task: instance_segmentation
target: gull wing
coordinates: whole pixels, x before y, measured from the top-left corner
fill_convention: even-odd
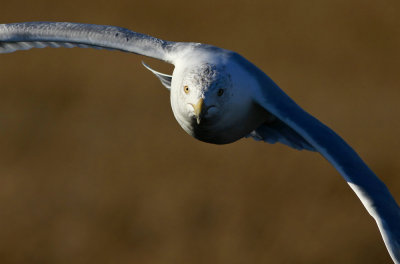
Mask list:
[[[289,127],[299,135],[311,146],[332,164],[339,172],[347,182],[359,198],[370,215],[373,217],[377,224],[389,253],[395,263],[400,263],[400,209],[396,202],[385,185],[368,167],[351,147],[340,137],[335,132],[305,111],[299,106],[274,83],[268,76],[255,66],[243,58],[237,59],[241,64],[257,81],[259,87],[254,90],[253,100],[262,107]]]
[[[25,22],[27,23],[0,24],[0,53],[8,53],[20,50],[25,50],[33,48],[56,47],[65,47],[70,48],[75,47],[117,50],[134,53],[162,60],[173,64],[177,43],[175,42],[166,41],[143,34],[134,32],[124,28],[111,26],[62,22]]]

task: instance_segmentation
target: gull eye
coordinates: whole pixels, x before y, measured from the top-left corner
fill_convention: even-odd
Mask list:
[[[189,88],[186,84],[184,87],[184,91],[187,95],[189,92]]]
[[[222,96],[224,93],[224,89],[219,89],[217,93],[218,96]]]

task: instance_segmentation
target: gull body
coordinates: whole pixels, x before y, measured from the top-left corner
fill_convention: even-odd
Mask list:
[[[174,115],[178,122],[187,133],[202,141],[218,144],[230,143],[245,137],[249,137],[270,143],[282,143],[296,149],[317,151],[336,168],[357,195],[366,209],[376,222],[385,244],[394,263],[400,264],[400,209],[385,185],[368,167],[351,147],[332,130],[306,112],[289,97],[261,70],[237,53],[209,45],[194,43],[174,42],[166,41],[118,27],[60,22],[32,22],[0,25],[0,53],[6,53],[33,48],[54,47],[76,47],[119,50],[149,56],[175,65],[172,75],[158,72],[144,64],[144,66],[156,75],[164,86],[171,91],[171,104]]]

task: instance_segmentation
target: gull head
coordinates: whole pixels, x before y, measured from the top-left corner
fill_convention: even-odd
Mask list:
[[[219,124],[223,123],[224,112],[226,109],[226,105],[231,95],[232,85],[230,76],[223,67],[218,67],[215,65],[206,63],[186,67],[181,71],[174,71],[173,80],[171,90],[171,103],[174,114],[177,120],[186,132],[199,139],[208,142],[219,141],[215,132],[218,131]]]
[[[244,87],[238,87],[235,83],[233,73],[231,69],[225,65],[209,63],[199,63],[193,65],[182,67],[176,67],[173,74],[171,89],[171,104],[174,115],[178,122],[185,131],[197,139],[208,143],[223,144],[230,143],[239,139],[248,134],[254,128],[252,124],[248,125],[249,120],[248,115],[251,108],[251,104],[250,99],[246,96]],[[257,126],[261,121],[257,119]]]

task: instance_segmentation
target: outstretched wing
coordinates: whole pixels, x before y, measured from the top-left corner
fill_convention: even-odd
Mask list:
[[[172,62],[174,57],[174,46],[178,43],[166,41],[143,34],[137,33],[124,28],[112,26],[85,24],[62,22],[28,22],[26,23],[0,24],[0,53],[8,53],[20,50],[25,50],[33,48],[56,47],[65,47],[70,48],[74,47],[104,49],[117,50],[134,53],[162,60],[168,62]]]
[[[376,221],[386,246],[394,262],[400,264],[400,209],[396,202],[385,185],[368,167],[351,147],[331,129],[306,112],[300,107],[275,84],[271,79],[255,66],[243,58],[239,61],[246,69],[257,81],[259,88],[254,90],[253,100],[262,107],[292,129],[299,135],[312,147],[328,160],[340,173],[350,186],[359,198],[369,213]]]

